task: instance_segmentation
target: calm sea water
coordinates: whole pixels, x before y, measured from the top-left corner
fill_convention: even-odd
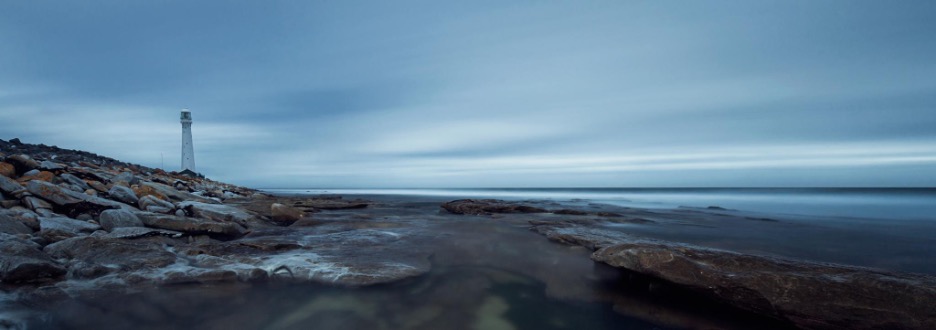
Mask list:
[[[265,189],[270,192],[289,194],[387,195],[414,196],[443,198],[491,198],[511,200],[525,200],[530,199],[549,200],[561,202],[578,200],[629,207],[652,208],[673,208],[681,206],[698,207],[716,206],[745,211],[779,214],[833,217],[936,221],[936,188],[535,188],[486,188],[482,189]]]

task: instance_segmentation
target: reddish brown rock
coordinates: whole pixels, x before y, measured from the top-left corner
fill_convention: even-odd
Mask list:
[[[15,177],[16,173],[16,171],[15,167],[11,164],[4,162],[0,162],[0,176],[3,176],[11,178]]]
[[[271,214],[271,220],[278,224],[287,226],[292,224],[303,217],[303,213],[302,211],[292,207],[278,203],[273,203],[270,208]]]

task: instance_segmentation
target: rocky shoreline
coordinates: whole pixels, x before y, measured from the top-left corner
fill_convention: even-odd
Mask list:
[[[396,282],[430,273],[439,252],[426,248],[447,239],[425,228],[426,218],[462,217],[527,227],[552,241],[592,250],[591,260],[620,269],[625,276],[644,276],[777,321],[808,329],[936,329],[936,280],[933,276],[901,273],[743,253],[679,243],[606,230],[608,225],[625,226],[655,222],[640,210],[591,210],[490,200],[458,200],[430,205],[441,212],[437,217],[408,211],[410,206],[393,206],[392,210],[376,211],[374,202],[330,196],[271,196],[256,190],[126,163],[85,152],[25,143],[0,140],[0,262],[0,311],[3,303],[40,307],[73,297],[104,292],[129,292],[170,285],[281,282],[317,283],[342,286],[365,286]],[[571,279],[539,270],[528,275],[543,279],[552,295],[573,296],[583,289]],[[14,314],[0,314],[0,328],[15,328],[25,322]],[[471,260],[462,253],[461,247],[448,258]],[[546,264],[531,264],[519,269],[540,269]],[[320,212],[341,212],[323,216]]]

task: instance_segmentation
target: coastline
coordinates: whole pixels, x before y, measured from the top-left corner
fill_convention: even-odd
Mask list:
[[[421,301],[402,311],[374,305],[369,312],[360,310],[362,290],[330,293],[356,302],[348,309],[360,314],[349,319],[366,323],[381,319],[372,310],[407,316],[384,324],[394,329],[421,319],[409,328],[433,328],[450,319],[463,319],[466,326],[477,322],[475,310],[489,322],[508,322],[505,293],[494,291],[515,284],[527,288],[543,285],[543,300],[596,303],[614,309],[615,322],[632,321],[647,327],[784,328],[872,328],[876,326],[927,328],[936,322],[931,311],[913,309],[936,301],[934,276],[895,272],[907,269],[851,259],[867,253],[816,250],[824,244],[833,246],[856,238],[847,234],[837,242],[812,239],[837,233],[841,228],[809,227],[781,216],[768,218],[734,210],[701,208],[645,209],[578,201],[452,201],[450,196],[419,197],[405,196],[271,195],[249,189],[109,160],[94,154],[0,141],[0,158],[12,167],[12,174],[0,176],[4,197],[2,247],[3,324],[81,327],[103,326],[115,328],[139,318],[140,310],[165,309],[187,290],[197,287],[210,297],[271,299],[255,290],[305,288],[326,292],[338,287],[370,288],[386,294],[387,302],[406,296],[397,291],[415,292]],[[885,288],[871,297],[837,297],[853,308],[847,313],[832,309],[809,310],[813,292],[829,287],[828,274],[834,274],[843,291]],[[288,310],[272,312],[257,328],[291,328],[334,309],[314,300],[303,306],[273,305]],[[102,306],[123,311],[113,318],[68,320],[69,313],[52,312],[63,305],[78,315]],[[112,303],[143,292],[157,296],[171,292],[165,299],[125,311]],[[689,281],[677,275],[700,269],[658,262],[654,257],[684,260],[683,265],[708,265],[716,276]],[[802,279],[794,294],[777,298],[762,292],[791,278]],[[718,260],[746,260],[739,269],[697,256],[713,256]],[[788,241],[797,235],[821,245],[805,246]],[[898,253],[912,246],[882,251],[874,260]],[[426,307],[442,301],[459,307],[451,310]],[[250,325],[257,313],[230,318]],[[726,289],[704,289],[717,284],[722,288],[742,287],[748,296]],[[170,314],[166,317],[195,322],[201,318]],[[887,271],[851,266],[831,265],[827,262],[892,269]],[[740,275],[766,286],[762,287],[731,278]],[[933,255],[925,253],[909,264],[922,264]],[[892,287],[894,281],[915,283],[909,287]],[[785,273],[776,266],[797,268],[796,273]]]

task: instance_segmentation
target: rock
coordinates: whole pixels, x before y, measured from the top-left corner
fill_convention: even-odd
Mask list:
[[[118,185],[114,185],[107,193],[110,198],[117,201],[132,205],[138,205],[139,200],[135,193],[130,188]]]
[[[123,172],[111,178],[111,181],[122,181],[126,182],[131,185],[139,184],[140,180],[140,179],[135,176],[130,172]]]
[[[276,223],[282,225],[288,226],[292,224],[298,220],[303,217],[303,212],[295,208],[290,207],[279,203],[273,203],[271,206],[271,220]]]
[[[135,213],[145,226],[155,228],[171,230],[185,233],[191,235],[207,235],[213,238],[224,239],[234,239],[242,236],[246,233],[239,224],[228,222],[217,222],[191,218],[179,217],[172,215],[161,214],[149,212],[139,212]]]
[[[0,233],[15,235],[20,234],[32,234],[33,230],[28,227],[19,221],[8,215],[4,214],[0,214]]]
[[[562,215],[587,215],[588,213],[583,211],[568,209],[561,209],[552,212],[553,214]]]
[[[100,182],[98,181],[89,181],[88,184],[91,187],[95,190],[101,193],[105,193],[109,191],[108,190],[106,186]]]
[[[591,256],[594,260],[677,284],[705,294],[740,308],[791,322],[799,327],[812,329],[936,329],[936,277],[921,275],[892,273],[862,268],[787,260],[778,258],[749,255],[672,243],[640,242],[617,244],[599,249]]]
[[[149,190],[154,191],[165,196],[170,200],[177,202],[189,201],[193,201],[210,204],[218,204],[220,203],[209,198],[206,198],[189,193],[179,191],[172,187],[163,184],[152,182],[141,182],[139,186]],[[138,192],[137,196],[141,196]]]
[[[139,197],[138,204],[141,209],[145,209],[151,206],[158,206],[166,208],[174,208],[175,205],[165,200],[159,199],[158,197],[151,195],[147,195]]]
[[[247,226],[248,221],[255,220],[255,216],[252,215],[239,208],[225,205],[215,204],[208,204],[199,202],[187,201],[179,203],[179,208],[186,210],[186,213],[196,217],[209,219],[222,222],[234,222],[243,226]]]
[[[130,271],[145,268],[161,268],[175,263],[176,255],[168,251],[160,244],[153,242],[126,240],[87,236],[72,238],[48,245],[43,250],[54,258],[70,259],[93,265],[103,265],[117,268],[124,271]]]
[[[155,189],[155,188],[148,186],[139,185],[135,185],[131,187],[137,197],[141,199],[147,196],[151,196],[157,199],[164,200],[168,200],[168,197]]]
[[[20,210],[11,209],[9,210],[0,210],[0,216],[5,216],[24,225],[34,231],[40,230],[38,216],[34,213],[28,210],[24,209]]]
[[[5,176],[0,176],[0,192],[1,192],[9,196],[13,196],[17,193],[26,190],[21,184],[10,178]]]
[[[0,234],[0,282],[7,283],[20,283],[41,282],[60,277],[66,273],[66,269],[57,264],[46,254],[41,251],[39,245],[35,243],[14,237],[10,235]]]
[[[98,197],[88,195],[59,187],[50,183],[35,180],[29,182],[26,187],[29,192],[58,206],[66,212],[68,216],[76,216],[82,213],[87,213],[95,215],[106,209],[127,208],[127,205]]]
[[[69,238],[83,235],[87,235],[101,228],[100,226],[84,221],[61,217],[39,217],[40,230],[39,235],[47,241],[52,242],[58,241]]]
[[[37,198],[33,196],[26,196],[22,199],[24,206],[32,210],[43,209],[52,209],[52,205],[44,200]]]
[[[368,202],[358,201],[349,201],[333,198],[316,198],[310,199],[301,202],[297,202],[294,206],[298,207],[328,210],[355,209],[365,208],[369,206]]]
[[[162,236],[174,238],[182,237],[183,233],[175,231],[142,227],[119,227],[113,229],[110,233],[102,235],[99,237],[108,238],[135,239],[156,236]]]
[[[42,161],[39,165],[39,169],[45,171],[55,172],[56,171],[61,171],[65,169],[61,164],[59,164],[49,161],[45,160],[47,161]]]
[[[101,213],[99,219],[100,225],[105,231],[112,232],[115,228],[124,227],[141,227],[144,225],[140,219],[133,213],[126,210],[115,209],[111,210],[106,210]]]
[[[4,161],[14,166],[17,173],[21,175],[31,170],[39,168],[40,164],[34,160],[30,156],[23,154],[19,154],[8,156]]]
[[[16,176],[16,171],[15,167],[11,164],[4,162],[0,162],[0,176],[9,177],[7,178],[12,178]]]
[[[71,174],[67,173],[62,173],[59,177],[65,181],[80,188],[81,191],[86,191],[84,190],[92,189],[85,181]]]
[[[442,208],[452,213],[458,214],[477,215],[489,215],[495,213],[546,213],[546,210],[534,207],[498,200],[487,199],[481,200],[464,199],[443,203]]]

